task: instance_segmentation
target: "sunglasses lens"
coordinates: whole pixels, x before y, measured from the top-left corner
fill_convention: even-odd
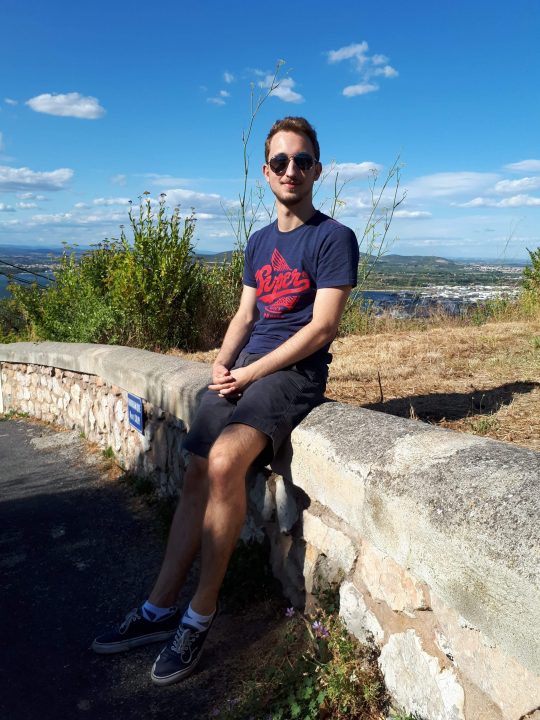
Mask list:
[[[288,167],[289,161],[287,155],[283,154],[278,154],[269,160],[269,165],[273,172],[278,175],[282,175]]]
[[[299,153],[293,157],[296,165],[300,171],[305,172],[309,170],[313,166],[314,162],[313,158],[307,153]]]
[[[268,164],[274,173],[278,175],[283,175],[287,169],[289,164],[290,158],[282,152],[270,159]],[[292,156],[296,166],[301,172],[306,172],[312,168],[315,162],[314,158],[307,153],[302,152]]]

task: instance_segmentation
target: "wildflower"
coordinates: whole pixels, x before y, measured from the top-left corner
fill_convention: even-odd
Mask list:
[[[294,617],[295,613],[295,611],[294,607],[290,607],[286,609],[285,614],[286,617],[290,618]]]
[[[312,623],[312,628],[314,631],[316,636],[320,638],[325,638],[329,637],[329,630],[318,620]]]

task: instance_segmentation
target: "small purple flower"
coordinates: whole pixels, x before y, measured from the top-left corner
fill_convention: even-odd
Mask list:
[[[294,607],[290,607],[286,609],[285,614],[286,617],[290,618],[294,617],[295,613],[295,611]]]
[[[316,636],[320,638],[327,638],[329,635],[329,630],[318,620],[312,623],[312,628],[314,631]]]

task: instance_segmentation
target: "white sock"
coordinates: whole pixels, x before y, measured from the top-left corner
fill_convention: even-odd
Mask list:
[[[203,631],[208,629],[215,614],[215,611],[209,615],[202,615],[194,611],[190,603],[182,619],[182,623],[185,623],[199,631]]]
[[[142,613],[145,619],[152,622],[157,622],[172,614],[176,611],[176,607],[166,607],[168,608],[159,607],[151,603],[147,600],[142,606]]]

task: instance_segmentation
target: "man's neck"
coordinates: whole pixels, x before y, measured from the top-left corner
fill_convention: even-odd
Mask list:
[[[278,203],[277,208],[277,215],[278,227],[281,232],[289,232],[299,227],[304,224],[314,215],[316,211],[312,203],[310,202],[301,207],[297,206],[291,208]]]

